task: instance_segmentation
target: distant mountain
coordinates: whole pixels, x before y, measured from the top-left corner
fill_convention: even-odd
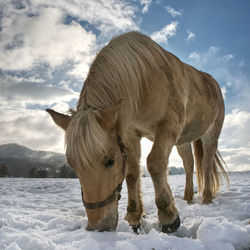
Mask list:
[[[38,151],[32,150],[24,146],[17,144],[4,144],[0,146],[0,165],[5,165],[8,167],[8,171],[10,176],[19,177],[19,176],[26,177],[30,169],[33,168],[39,169],[40,168],[46,169],[46,168],[55,170],[67,163],[65,155],[58,153],[46,151]]]

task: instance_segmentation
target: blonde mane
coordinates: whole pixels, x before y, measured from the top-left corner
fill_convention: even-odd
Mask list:
[[[148,37],[137,32],[130,32],[112,39],[112,40],[99,52],[91,66],[80,97],[77,108],[82,108],[86,103],[91,106],[100,109],[111,105],[122,98],[125,99],[124,111],[136,111],[136,109],[141,97],[142,87],[150,86],[150,79],[153,72],[161,72],[162,70],[157,59],[158,58],[164,59],[167,64],[169,65],[168,61],[164,54],[160,46]]]
[[[102,128],[96,119],[98,113],[91,109],[86,109],[79,112],[74,112],[72,115],[72,119],[66,132],[65,137],[65,141],[67,148],[67,155],[70,155],[75,164],[78,168],[83,167],[92,167],[96,161],[102,161],[104,156],[107,151],[108,139]]]
[[[66,138],[67,150],[74,160],[77,166],[90,166],[94,159],[101,159],[107,150],[107,141],[106,134],[101,127],[96,119],[96,115],[98,115],[98,111],[113,104],[120,99],[125,99],[121,109],[122,117],[119,118],[121,123],[123,119],[130,120],[135,115],[142,95],[142,89],[150,86],[150,75],[154,72],[161,72],[162,70],[158,62],[157,57],[162,59],[169,65],[167,59],[162,52],[162,48],[148,37],[136,32],[129,32],[113,39],[99,52],[91,66],[79,99],[76,112],[73,113],[69,127],[66,132]]]

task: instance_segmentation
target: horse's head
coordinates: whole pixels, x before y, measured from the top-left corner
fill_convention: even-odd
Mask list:
[[[87,107],[78,110],[70,116],[58,113],[49,109],[47,111],[52,117],[56,124],[65,130],[66,136],[66,154],[68,162],[76,172],[81,184],[83,202],[87,211],[88,219],[87,230],[97,230],[101,231],[108,230],[115,230],[118,222],[118,200],[120,196],[121,187],[125,172],[126,156],[126,149],[121,140],[117,132],[117,114],[122,102],[120,101],[109,107],[103,110],[97,110],[91,107]]]

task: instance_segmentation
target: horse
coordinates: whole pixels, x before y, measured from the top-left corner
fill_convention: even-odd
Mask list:
[[[135,231],[140,228],[142,216],[144,212],[140,183],[140,141],[143,136],[153,142],[153,146],[147,158],[147,168],[152,179],[155,192],[155,201],[158,211],[158,217],[162,232],[171,233],[177,230],[181,223],[171,190],[167,180],[167,171],[168,159],[173,146],[177,147],[178,152],[182,159],[186,174],[186,182],[184,198],[189,204],[192,200],[194,194],[193,187],[194,157],[199,191],[202,195],[202,204],[210,204],[219,186],[222,173],[229,182],[225,169],[225,164],[218,151],[218,140],[224,120],[225,111],[223,97],[218,83],[212,76],[184,63],[178,58],[164,49],[149,37],[139,32],[129,32],[113,38],[96,56],[91,65],[80,94],[76,109],[66,114],[59,113],[51,109],[46,110],[51,116],[55,123],[65,131],[65,140],[67,161],[77,174],[81,185],[83,202],[86,209],[88,219],[87,230],[110,231],[115,231],[118,223],[118,203],[123,181],[126,180],[128,195],[127,213],[125,219]],[[193,158],[192,143],[194,154]]]

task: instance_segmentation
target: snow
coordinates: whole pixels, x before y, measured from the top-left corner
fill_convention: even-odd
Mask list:
[[[126,213],[127,197],[126,184],[123,185],[122,198],[119,205],[119,222],[116,232],[91,232],[84,230],[88,220],[81,200],[79,180],[75,179],[46,179],[0,178],[0,249],[13,250],[28,249],[32,250],[73,249],[84,249],[99,250],[104,249],[115,250],[120,249],[133,250],[146,249],[150,250],[171,249],[200,249],[204,250],[231,249],[250,249],[250,172],[230,173],[231,186],[229,191],[224,184],[211,205],[201,205],[201,197],[195,195],[193,203],[189,205],[182,200],[186,175],[168,176],[182,222],[178,232],[168,235],[160,232],[160,227],[157,220],[157,211],[154,202],[154,192],[152,182],[149,177],[142,178],[142,188],[144,196],[144,203],[146,214],[142,221],[142,230],[137,236],[123,219]]]

